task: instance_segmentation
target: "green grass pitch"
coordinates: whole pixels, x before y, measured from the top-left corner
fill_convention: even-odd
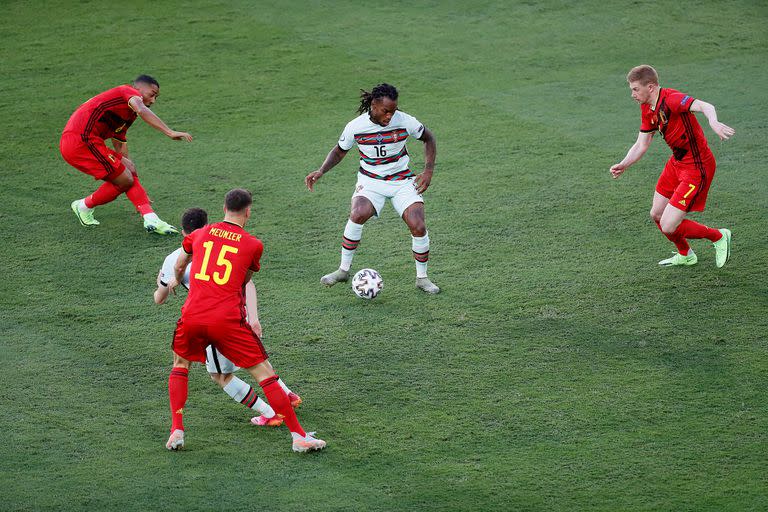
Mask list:
[[[768,6],[757,1],[633,2],[351,2],[145,1],[127,4],[54,0],[47,2],[3,1],[0,23],[0,163],[3,272],[0,281],[0,510],[58,510],[766,510],[768,501],[768,374],[766,261]],[[330,443],[325,453],[293,455],[286,429],[262,430],[248,424],[249,414],[214,385],[199,364],[191,370],[185,453],[164,450],[169,423],[166,387],[171,358],[169,343],[181,299],[159,308],[152,303],[153,280],[164,257],[181,239],[149,236],[125,197],[96,211],[101,227],[84,230],[69,210],[70,202],[91,192],[97,183],[65,165],[58,152],[58,137],[70,113],[86,98],[141,74],[157,76],[162,92],[154,110],[174,128],[196,136],[191,145],[170,141],[138,120],[129,133],[130,150],[159,215],[175,224],[186,207],[203,206],[217,219],[225,191],[238,185],[253,190],[255,201],[250,229],[266,242],[263,270],[256,277],[266,344],[278,373],[305,398],[298,418]],[[400,87],[400,108],[422,120],[438,137],[437,167],[426,205],[432,248],[430,275],[444,292],[434,298],[415,291],[409,233],[390,206],[365,228],[353,268],[375,267],[387,283],[380,298],[361,302],[346,287],[322,288],[318,277],[335,268],[357,166],[353,153],[308,193],[302,178],[318,166],[356,110],[358,92],[384,80]],[[619,180],[610,180],[608,167],[621,159],[636,137],[640,116],[623,78],[630,66],[653,63],[665,84],[715,104],[721,120],[737,129],[734,139],[722,144],[702,122],[719,166],[706,211],[693,218],[734,231],[733,259],[718,271],[710,245],[694,241],[700,264],[689,269],[660,269],[656,264],[674,249],[648,218],[652,190],[669,151],[661,140]],[[417,170],[423,162],[423,148],[409,143]]]

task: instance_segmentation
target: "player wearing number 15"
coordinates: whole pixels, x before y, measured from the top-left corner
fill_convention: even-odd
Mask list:
[[[325,442],[304,431],[295,415],[288,396],[280,385],[259,337],[249,325],[246,316],[244,287],[251,279],[253,272],[259,271],[263,245],[261,241],[246,231],[244,227],[251,214],[252,196],[247,190],[233,189],[226,194],[224,207],[225,217],[223,222],[209,224],[185,236],[182,245],[182,250],[174,267],[175,278],[169,285],[171,292],[182,281],[187,266],[190,262],[190,291],[177,324],[173,340],[174,363],[168,383],[172,420],[171,434],[165,447],[174,450],[184,446],[183,412],[188,392],[188,372],[191,361],[206,362],[206,347],[211,345],[235,365],[246,369],[261,386],[269,403],[277,414],[282,416],[293,437],[293,450],[301,452],[325,448]]]
[[[716,162],[694,112],[702,112],[706,117],[712,130],[724,141],[734,134],[734,129],[718,121],[715,106],[672,89],[660,87],[656,69],[647,65],[640,65],[629,71],[627,79],[633,99],[640,104],[641,116],[640,132],[636,141],[622,161],[609,168],[613,178],[617,178],[629,167],[642,158],[649,147],[654,133],[658,131],[673,152],[657,182],[651,210],[651,217],[662,232],[679,249],[673,256],[658,263],[663,266],[694,265],[698,259],[689,246],[687,239],[709,239],[715,247],[715,263],[718,268],[723,266],[730,255],[731,233],[728,229],[715,229],[686,218],[688,212],[703,211],[716,167]]]

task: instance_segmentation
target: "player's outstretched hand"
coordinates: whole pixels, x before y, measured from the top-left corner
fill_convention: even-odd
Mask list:
[[[170,293],[173,293],[173,295],[176,295],[176,288],[178,287],[179,283],[173,276],[169,281],[167,286]]]
[[[417,175],[414,181],[414,186],[416,187],[416,191],[420,194],[424,193],[430,185],[432,176],[432,172],[425,171],[418,175]]]
[[[315,171],[305,176],[305,183],[307,187],[310,191],[313,191],[313,188],[316,183],[323,175],[323,173],[319,171]]]
[[[253,332],[260,338],[261,338],[262,334],[262,328],[259,320],[257,319],[253,321],[249,321],[249,324]]]
[[[710,123],[711,129],[717,134],[721,140],[727,140],[735,134],[735,130],[732,128],[718,121]]]
[[[193,137],[188,132],[171,131],[171,134],[168,136],[174,140],[183,140],[189,142],[193,141]]]
[[[619,177],[625,171],[627,167],[621,164],[615,164],[610,168],[610,172],[613,178],[615,179]]]

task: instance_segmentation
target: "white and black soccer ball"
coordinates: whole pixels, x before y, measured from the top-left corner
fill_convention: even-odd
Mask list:
[[[367,268],[366,269],[362,269],[355,274],[352,280],[352,289],[357,296],[364,299],[373,299],[380,293],[383,288],[383,280],[381,276],[376,270]]]

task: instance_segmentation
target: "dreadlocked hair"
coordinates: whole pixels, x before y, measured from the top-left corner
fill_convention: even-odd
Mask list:
[[[370,111],[372,100],[383,98],[388,98],[392,100],[398,100],[398,92],[395,86],[385,83],[376,85],[370,92],[361,89],[361,96],[360,94],[361,101],[358,113],[362,114]]]

